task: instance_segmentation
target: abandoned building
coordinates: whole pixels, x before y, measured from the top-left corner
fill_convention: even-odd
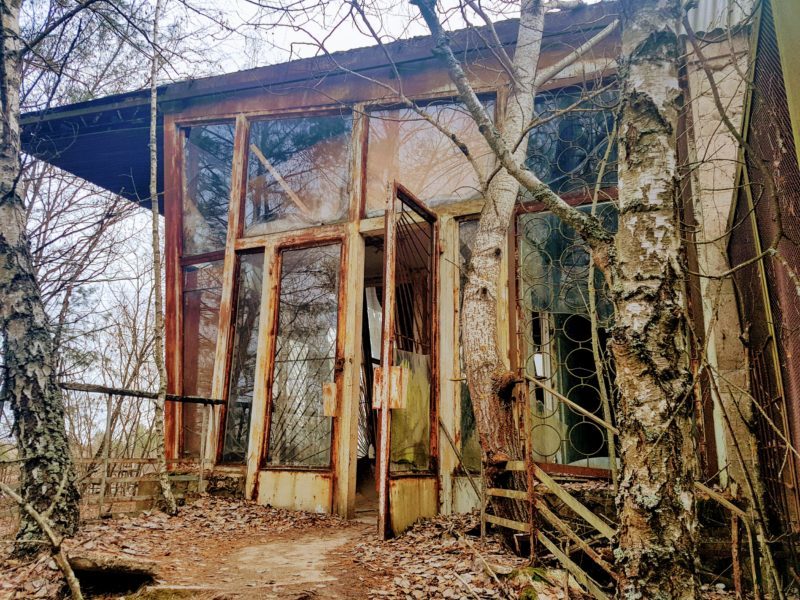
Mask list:
[[[218,404],[167,402],[167,451],[171,457],[202,458],[217,472],[241,475],[245,496],[264,504],[352,516],[359,510],[380,510],[387,532],[400,532],[421,516],[472,509],[482,503],[473,482],[482,467],[469,394],[462,373],[459,328],[460,291],[482,200],[473,166],[436,124],[459,135],[479,167],[491,173],[493,157],[432,50],[430,37],[387,43],[384,53],[369,47],[159,87],[158,97],[159,209],[165,217],[166,329],[169,391],[176,395],[223,400]],[[723,124],[699,57],[688,46],[681,79],[688,101],[680,133],[688,272],[720,274],[767,248],[776,205],[761,196],[780,195],[785,231],[796,233],[800,224],[800,177],[797,166],[800,99],[798,52],[784,51],[776,10],[790,10],[788,2],[765,2],[755,16],[718,14],[712,1],[691,13],[728,113],[760,156],[749,156]],[[522,197],[507,243],[505,282],[497,302],[502,328],[498,334],[510,367],[520,374],[517,397],[525,406],[530,460],[540,478],[616,478],[613,425],[613,366],[604,350],[614,313],[581,239],[551,214]],[[714,373],[701,372],[696,398],[697,445],[704,483],[726,489],[740,471],[734,440],[748,462],[759,458],[776,534],[796,534],[800,521],[796,460],[786,443],[800,438],[800,367],[795,360],[800,303],[782,264],[768,258],[738,271],[732,280],[693,276],[688,285],[688,311]],[[530,134],[528,165],[569,202],[595,212],[612,232],[615,227],[615,61],[619,40],[615,32],[548,83],[535,102],[543,123]],[[25,152],[147,206],[149,91],[143,90],[24,115],[22,136]],[[606,2],[547,17],[540,69],[552,64],[614,21],[617,5]],[[483,36],[466,29],[451,37],[486,108],[502,110],[508,77]],[[758,159],[776,165],[778,190],[759,183]],[[495,26],[503,44],[512,49],[518,23],[509,20]],[[730,35],[713,36],[715,18],[743,21]],[[750,393],[762,409],[747,417],[736,409]],[[786,262],[800,264],[795,241],[782,239]],[[758,195],[743,180],[762,185]],[[753,87],[740,78],[752,72]],[[758,447],[748,441],[754,428]]]

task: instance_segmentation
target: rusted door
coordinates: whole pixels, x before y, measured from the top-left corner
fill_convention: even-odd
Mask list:
[[[437,487],[437,379],[438,367],[436,303],[436,217],[403,186],[394,183],[388,195],[385,227],[384,256],[383,322],[381,364],[375,378],[375,403],[380,413],[378,462],[379,512],[379,533],[384,539],[399,533],[422,517],[435,515],[438,507]]]

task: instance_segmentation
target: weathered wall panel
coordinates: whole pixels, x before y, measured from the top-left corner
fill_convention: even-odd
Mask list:
[[[262,505],[320,513],[331,513],[332,501],[332,477],[328,474],[311,472],[263,470],[258,473],[258,489],[257,502]]]
[[[421,518],[435,516],[438,512],[436,488],[437,484],[435,478],[419,478],[410,477],[389,480],[389,500],[391,508],[391,528],[393,532],[402,532]]]

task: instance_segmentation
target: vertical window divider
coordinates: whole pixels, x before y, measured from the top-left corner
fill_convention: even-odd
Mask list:
[[[247,119],[240,114],[236,119],[232,173],[229,203],[229,211],[223,268],[223,286],[219,314],[218,333],[212,382],[212,396],[216,399],[225,399],[229,366],[236,273],[236,262],[235,242],[241,230],[241,207],[243,202],[244,180],[244,167],[247,137]],[[221,440],[223,436],[225,407],[218,405],[203,408],[209,412],[208,419],[209,424],[206,441],[206,459],[215,462],[219,459],[222,448]]]
[[[246,459],[246,468],[245,497],[256,501],[258,474],[266,451],[265,442],[269,426],[269,409],[267,397],[270,392],[269,379],[271,375],[274,355],[277,302],[277,288],[279,280],[279,253],[272,242],[264,245],[264,259],[261,302],[254,384],[250,422],[249,441]]]
[[[164,209],[165,283],[165,345],[168,392],[176,394],[183,394],[182,383],[183,378],[182,349],[183,315],[182,306],[183,288],[182,273],[180,262],[182,239],[183,166],[183,154],[182,131],[176,124],[173,116],[165,114],[163,130],[164,193],[163,200]],[[179,403],[167,402],[165,408],[166,458],[178,458],[182,451],[182,416]]]
[[[353,108],[352,153],[350,171],[350,198],[349,221],[358,223],[364,213],[366,190],[366,180],[365,176],[368,145],[368,126],[369,120],[366,103],[357,103]]]

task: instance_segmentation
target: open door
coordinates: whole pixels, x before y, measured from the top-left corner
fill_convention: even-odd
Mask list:
[[[436,515],[438,506],[437,465],[437,401],[436,268],[436,217],[406,189],[395,183],[390,190],[387,202],[384,247],[383,329],[380,368],[376,369],[374,402],[379,411],[378,469],[379,533],[384,539],[398,534],[422,517]]]

